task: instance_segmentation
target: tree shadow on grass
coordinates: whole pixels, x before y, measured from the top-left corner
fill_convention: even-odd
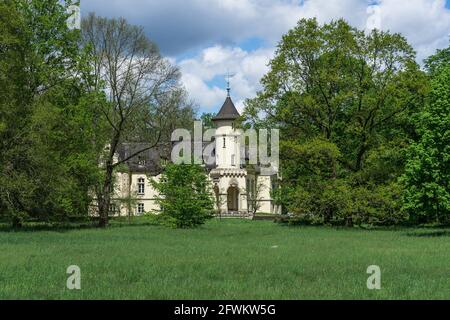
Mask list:
[[[13,227],[10,223],[4,222],[0,222],[0,232],[11,233],[18,232],[16,233],[22,232],[26,233],[31,232],[55,232],[62,233],[80,230],[107,230],[125,227],[159,226],[152,220],[133,220],[129,221],[124,219],[117,219],[112,218],[107,228],[98,228],[98,221],[95,220],[83,222],[69,222],[65,223],[51,222],[26,222],[21,228]]]
[[[407,236],[412,237],[426,238],[445,237],[450,237],[450,230],[436,230],[434,231],[430,231],[426,232],[418,231],[406,233]]]
[[[13,227],[7,224],[0,224],[0,232],[11,233],[18,233],[25,232],[23,233],[34,232],[55,232],[62,233],[72,231],[80,230],[93,229],[98,228],[93,224],[55,224],[57,225],[47,224],[25,225],[19,228],[17,227]]]

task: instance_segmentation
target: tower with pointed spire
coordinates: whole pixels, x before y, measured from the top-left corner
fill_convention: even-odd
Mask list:
[[[212,119],[216,126],[216,164],[218,168],[224,168],[235,169],[240,167],[240,144],[239,133],[235,128],[235,122],[240,116],[230,96],[230,89],[228,85],[228,94],[224,103],[217,115]]]
[[[216,126],[215,141],[215,150],[216,166],[210,172],[210,177],[213,182],[215,195],[218,200],[219,206],[218,210],[223,214],[230,215],[251,216],[253,212],[280,213],[281,207],[274,204],[271,196],[271,192],[278,179],[278,174],[271,176],[262,175],[259,166],[247,166],[246,163],[241,163],[241,159],[245,158],[246,148],[240,144],[245,143],[241,138],[244,133],[239,128],[237,130],[236,121],[241,117],[233,102],[231,97],[230,76],[228,76],[227,87],[227,96],[222,106],[216,116],[212,119]]]
[[[240,116],[234,104],[230,95],[229,77],[228,79],[227,86],[227,96],[224,103],[216,116],[212,119],[216,126],[215,143],[216,168],[211,171],[210,175],[215,184],[216,196],[222,198],[222,205],[221,212],[230,214],[244,213],[248,212],[246,188],[246,179],[247,173],[241,164],[240,130],[236,130],[235,122]]]

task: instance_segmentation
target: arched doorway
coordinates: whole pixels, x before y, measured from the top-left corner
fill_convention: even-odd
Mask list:
[[[239,198],[239,189],[236,187],[233,186],[229,188],[227,192],[227,196],[228,212],[238,212],[239,210],[239,206],[238,202]]]

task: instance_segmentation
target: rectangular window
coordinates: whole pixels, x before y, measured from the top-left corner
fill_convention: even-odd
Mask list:
[[[236,166],[235,155],[232,155],[231,158],[231,164],[232,166]]]
[[[139,178],[138,181],[138,194],[140,195],[144,195],[145,193],[145,179],[143,178]]]
[[[145,207],[143,203],[139,203],[137,206],[137,212],[140,216],[141,215],[145,213]]]
[[[115,215],[117,211],[115,204],[110,204],[109,210],[111,215]]]
[[[226,148],[226,137],[223,137],[223,148]]]

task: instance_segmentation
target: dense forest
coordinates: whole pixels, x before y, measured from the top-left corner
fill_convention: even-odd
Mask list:
[[[439,223],[450,223],[450,46],[418,64],[415,52],[402,35],[374,30],[370,35],[354,28],[341,19],[321,26],[315,19],[303,19],[280,40],[275,57],[270,63],[270,72],[261,79],[262,89],[255,98],[247,100],[244,121],[257,128],[280,128],[282,183],[273,196],[291,216],[290,223],[352,225],[373,225]],[[118,147],[123,142],[148,142],[150,148],[169,142],[171,132],[178,127],[190,127],[195,116],[194,107],[180,83],[180,71],[160,54],[156,44],[149,39],[141,27],[131,25],[123,19],[106,19],[91,14],[83,19],[81,31],[68,27],[69,9],[76,1],[40,0],[5,0],[0,2],[0,218],[19,228],[25,221],[66,221],[89,216],[94,208],[99,214],[99,226],[107,226],[115,173],[122,163],[113,161]],[[131,156],[136,158],[143,149]]]

